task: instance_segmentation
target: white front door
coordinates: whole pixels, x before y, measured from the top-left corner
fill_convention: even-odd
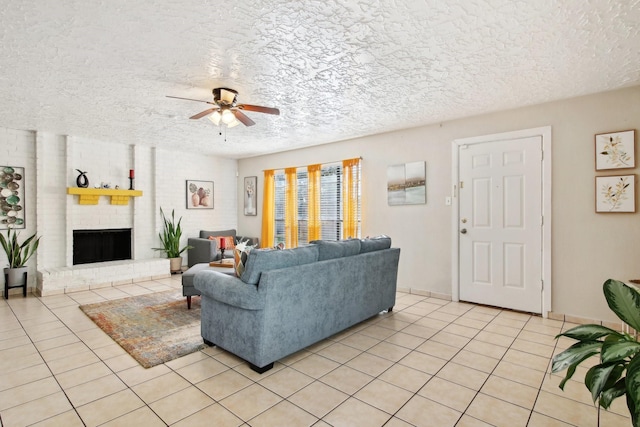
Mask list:
[[[515,139],[499,140],[458,146],[459,172],[459,213],[458,217],[459,259],[459,296],[460,300],[536,313],[542,313],[542,136],[534,136]]]

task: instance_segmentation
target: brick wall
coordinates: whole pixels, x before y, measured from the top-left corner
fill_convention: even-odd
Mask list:
[[[174,208],[177,217],[182,216],[183,238],[185,245],[187,237],[196,236],[200,229],[237,228],[237,161],[194,153],[157,149],[150,146],[99,141],[73,136],[0,128],[0,155],[2,164],[25,167],[26,198],[25,203],[27,228],[22,232],[25,236],[36,232],[43,237],[37,256],[30,261],[29,287],[35,287],[36,270],[49,271],[72,268],[72,233],[74,229],[133,228],[133,248],[132,257],[137,261],[161,258],[165,255],[151,249],[160,245],[158,233],[161,229],[159,210],[161,206],[168,214]],[[103,182],[129,189],[129,169],[135,169],[135,189],[143,191],[143,197],[132,198],[127,206],[111,205],[109,197],[100,197],[98,205],[79,205],[78,196],[66,195],[67,187],[76,187],[77,169],[86,171],[90,188]],[[186,210],[186,182],[192,180],[214,181],[214,209]],[[0,262],[6,266],[6,257],[0,253]],[[101,279],[101,285],[110,281]],[[183,262],[187,262],[185,252]]]

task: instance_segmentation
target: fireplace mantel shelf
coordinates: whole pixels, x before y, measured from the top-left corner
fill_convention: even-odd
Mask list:
[[[100,196],[110,196],[112,205],[128,205],[129,199],[131,197],[138,197],[143,195],[142,191],[136,190],[108,189],[78,188],[79,187],[67,187],[67,194],[72,195],[79,195],[79,204],[84,205],[97,205]]]

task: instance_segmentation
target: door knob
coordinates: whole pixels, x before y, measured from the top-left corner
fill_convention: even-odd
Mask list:
[[[460,232],[461,234],[465,234],[467,233],[467,229],[465,228],[461,229]]]

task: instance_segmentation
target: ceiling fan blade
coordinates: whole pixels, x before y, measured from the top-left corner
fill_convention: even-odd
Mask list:
[[[255,125],[255,122],[246,115],[240,111],[236,110],[232,110],[232,111],[236,118],[246,126],[251,126]]]
[[[216,105],[215,103],[208,101],[199,100],[195,99],[186,98],[173,96],[167,96],[165,97],[171,98],[185,100],[200,102]]]
[[[212,108],[203,111],[189,118],[192,119],[199,119],[212,113],[218,109],[219,108]]]
[[[275,108],[245,104],[240,104],[242,105],[238,105],[238,108],[248,111],[253,111],[258,112],[275,115],[279,115],[280,113],[279,109]]]

